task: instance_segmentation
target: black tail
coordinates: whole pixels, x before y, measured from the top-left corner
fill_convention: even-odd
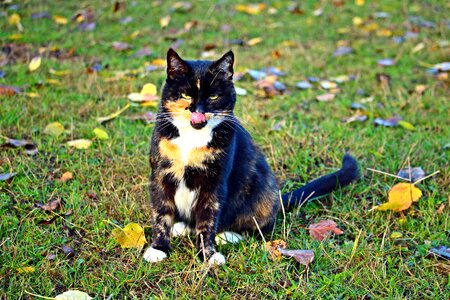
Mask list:
[[[285,208],[294,207],[301,204],[306,201],[315,198],[331,193],[334,190],[339,187],[344,187],[360,177],[357,161],[350,154],[345,154],[343,160],[341,169],[333,173],[321,177],[308,183],[304,186],[294,191],[287,193],[282,196],[283,204]]]

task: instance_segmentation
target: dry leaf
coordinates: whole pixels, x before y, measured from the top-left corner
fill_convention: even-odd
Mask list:
[[[243,4],[239,4],[235,6],[235,10],[237,11],[246,13],[252,15],[256,15],[260,14],[265,8],[267,6],[263,3],[257,3],[255,4],[246,4],[248,5]]]
[[[254,46],[262,42],[264,40],[260,37],[255,37],[257,38],[253,38],[247,41],[246,44],[249,46]]]
[[[96,120],[101,124],[111,120],[115,118],[121,114],[122,113],[129,108],[130,104],[128,102],[123,108],[105,117],[98,117]]]
[[[335,94],[329,93],[325,94],[324,94],[316,96],[316,100],[322,102],[327,102],[333,100],[335,98]]]
[[[21,274],[31,273],[35,272],[35,268],[32,266],[26,266],[18,268],[17,269],[18,273]]]
[[[108,133],[104,130],[100,128],[95,128],[93,131],[96,137],[101,140],[107,140],[109,138]]]
[[[86,293],[81,291],[75,290],[69,290],[55,297],[56,300],[88,300],[93,299]]]
[[[57,122],[51,122],[53,123],[49,123],[44,130],[44,133],[50,135],[57,137],[60,135],[64,132],[64,127],[61,123]]]
[[[19,31],[23,31],[24,28],[23,27],[21,23],[21,19],[19,14],[15,13],[14,13],[8,17],[8,23],[13,26],[16,26]]]
[[[112,231],[112,235],[116,241],[116,242],[120,244],[122,248],[142,248],[147,241],[146,240],[143,228],[139,224],[135,223],[130,223],[123,228],[116,228]]]
[[[422,195],[422,191],[416,187],[412,184],[408,183],[399,183],[394,185],[389,192],[388,197],[388,202],[374,208],[378,210],[391,210],[397,212],[405,210],[409,208],[412,204],[412,202],[416,202]]]
[[[60,208],[61,206],[61,199],[58,198],[56,199],[51,200],[44,204],[36,203],[35,205],[40,208],[47,212],[54,211]]]
[[[167,16],[160,18],[160,27],[162,28],[166,28],[169,24],[171,19],[170,15],[167,15]]]
[[[54,15],[56,16],[53,16],[53,20],[56,21],[54,22],[60,25],[66,25],[68,23],[68,19],[64,17],[58,15]]]
[[[61,177],[57,180],[60,182],[65,182],[73,178],[73,174],[70,172],[66,172],[64,173],[63,173]]]
[[[32,72],[36,70],[40,67],[41,63],[41,57],[39,56],[35,57],[30,61],[30,62],[28,66],[29,71]]]
[[[68,147],[69,146],[74,147],[77,149],[87,149],[91,146],[92,142],[91,140],[85,139],[76,139],[78,140],[74,140],[67,142]]]
[[[308,229],[309,229],[310,234],[313,239],[321,241],[327,236],[331,233],[333,233],[337,235],[343,234],[343,232],[341,229],[337,228],[337,224],[334,221],[330,220],[323,220],[319,222],[314,224],[309,225]]]
[[[291,250],[279,248],[277,250],[283,255],[285,256],[292,257],[296,260],[301,264],[307,266],[313,261],[314,257],[314,252],[311,250]]]
[[[280,260],[282,256],[280,250],[279,252],[280,247],[282,249],[286,248],[287,244],[284,240],[273,240],[275,241],[270,241],[266,242],[265,247],[265,248],[269,253],[270,255],[273,260]]]

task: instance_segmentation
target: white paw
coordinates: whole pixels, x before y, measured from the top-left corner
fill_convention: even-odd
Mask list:
[[[190,228],[183,222],[178,222],[174,224],[171,230],[171,233],[173,237],[185,236],[189,234],[190,232]]]
[[[226,260],[224,256],[221,253],[217,252],[213,255],[211,256],[208,262],[211,265],[221,265],[225,264]]]
[[[243,240],[243,238],[240,234],[233,232],[229,231],[225,231],[216,235],[215,240],[215,241],[217,245],[221,245],[229,243],[234,244],[238,243]]]
[[[159,250],[152,247],[148,247],[143,256],[145,260],[152,263],[161,261],[167,257],[167,254],[162,251]]]

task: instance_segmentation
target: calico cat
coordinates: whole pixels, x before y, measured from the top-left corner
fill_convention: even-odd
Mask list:
[[[197,248],[200,258],[213,264],[225,264],[225,257],[216,251],[214,243],[216,234],[223,231],[243,232],[256,230],[255,219],[262,232],[268,232],[272,229],[281,206],[277,181],[262,152],[255,144],[250,135],[233,115],[236,97],[232,80],[233,74],[234,53],[230,51],[216,61],[185,61],[171,48],[167,54],[167,77],[162,93],[162,97],[151,142],[150,161],[152,170],[150,184],[153,232],[151,246],[146,250],[144,257],[147,261],[156,262],[168,257],[171,235],[177,235],[193,229],[197,237]],[[315,198],[329,193],[337,187],[347,185],[359,177],[357,161],[346,153],[342,168],[336,172],[319,178],[296,190],[282,196],[282,202],[285,207],[294,207],[311,196]]]

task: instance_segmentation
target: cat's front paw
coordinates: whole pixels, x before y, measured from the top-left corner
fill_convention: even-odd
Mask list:
[[[211,265],[221,265],[225,264],[226,260],[224,256],[221,253],[217,252],[216,252],[209,258],[208,263]]]
[[[154,248],[150,246],[151,247],[148,247],[143,256],[144,259],[149,262],[153,263],[161,261],[167,258],[167,254],[164,252],[160,250]]]

